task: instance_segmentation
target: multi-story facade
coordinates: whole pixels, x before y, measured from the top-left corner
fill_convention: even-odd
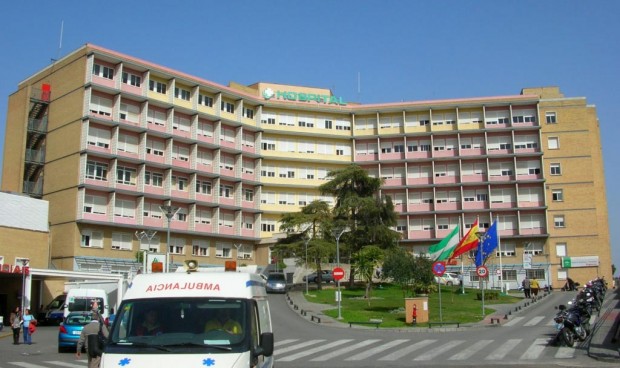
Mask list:
[[[138,250],[170,251],[176,264],[193,257],[203,264],[216,265],[231,257],[247,264],[267,264],[282,213],[296,211],[316,198],[334,202],[317,191],[330,171],[356,162],[372,176],[384,178],[382,194],[392,196],[399,216],[397,230],[403,234],[399,245],[421,255],[459,224],[466,230],[477,218],[484,230],[497,218],[500,229],[503,279],[514,285],[527,274],[560,287],[567,277],[584,281],[597,275],[612,277],[603,166],[596,112],[583,98],[565,98],[556,87],[524,89],[520,95],[382,104],[351,104],[323,89],[262,83],[224,86],[93,45],[86,45],[22,82],[9,100],[2,189],[26,193],[50,201],[52,262],[64,269],[128,272]],[[466,270],[466,279],[476,281],[472,262],[466,257],[452,268]],[[161,206],[178,208],[169,224]],[[134,235],[157,231],[153,238]],[[493,257],[488,264],[499,264],[499,257]]]

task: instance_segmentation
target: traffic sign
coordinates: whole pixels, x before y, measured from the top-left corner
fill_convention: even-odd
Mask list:
[[[343,269],[339,267],[335,267],[332,272],[334,280],[338,281],[344,278],[345,274],[344,269]]]
[[[476,268],[476,272],[478,276],[483,278],[487,277],[489,272],[487,267],[485,266],[481,266]]]
[[[438,262],[434,262],[432,266],[432,271],[436,276],[440,277],[444,274],[446,270],[446,266],[444,262],[440,261],[436,261]]]

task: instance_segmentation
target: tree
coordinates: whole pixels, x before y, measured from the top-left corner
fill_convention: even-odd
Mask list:
[[[615,264],[612,264],[612,278],[613,278],[615,274],[617,269],[616,268]]]
[[[403,293],[403,297],[407,297],[408,292],[413,292],[412,288],[414,277],[414,273],[415,261],[412,255],[401,248],[396,248],[387,252],[386,252],[382,266],[382,278],[392,280],[395,284],[399,285]]]
[[[372,278],[375,270],[383,257],[383,250],[376,246],[367,246],[360,250],[354,258],[354,266],[357,270],[366,284],[365,297],[370,305],[372,282]]]
[[[336,200],[333,211],[334,218],[346,224],[350,231],[342,242],[346,245],[353,257],[366,246],[373,245],[386,249],[394,246],[400,238],[400,233],[389,229],[397,224],[397,217],[390,197],[382,197],[378,195],[382,184],[382,179],[370,177],[367,172],[358,165],[353,164],[342,169],[329,172],[328,177],[329,181],[319,187],[321,194],[334,196]],[[355,277],[355,267],[351,268],[349,283],[351,287]]]
[[[301,208],[300,212],[288,213],[282,215],[279,229],[288,234],[286,238],[278,240],[275,248],[281,254],[287,256],[296,255],[298,264],[307,263],[309,264],[314,263],[317,274],[318,289],[322,289],[321,270],[321,262],[333,256],[335,249],[328,234],[324,229],[329,229],[333,222],[332,217],[332,213],[328,203],[324,201],[316,200]],[[306,243],[308,259],[305,259],[306,251]]]

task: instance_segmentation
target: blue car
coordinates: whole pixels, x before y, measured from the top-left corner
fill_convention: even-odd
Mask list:
[[[82,330],[85,325],[91,322],[91,312],[71,312],[60,325],[58,336],[58,352],[61,353],[66,350],[73,352],[76,351],[78,341]]]

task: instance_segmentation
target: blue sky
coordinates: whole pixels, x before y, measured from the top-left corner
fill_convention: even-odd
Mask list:
[[[5,2],[0,17],[0,106],[0,145],[4,143],[5,120],[8,96],[16,91],[18,82],[50,64],[52,58],[63,56],[86,43],[91,43],[134,56],[222,84],[232,81],[248,85],[259,81],[329,88],[344,100],[371,103],[518,94],[524,87],[559,86],[566,97],[586,97],[589,103],[597,106],[604,152],[613,260],[620,269],[620,250],[615,244],[619,238],[620,194],[614,188],[620,177],[617,165],[620,157],[619,126],[613,120],[619,115],[620,57],[620,1],[387,1],[342,0],[338,1],[235,1],[116,1],[50,1],[30,0]],[[64,21],[61,49],[60,44],[61,25]]]

